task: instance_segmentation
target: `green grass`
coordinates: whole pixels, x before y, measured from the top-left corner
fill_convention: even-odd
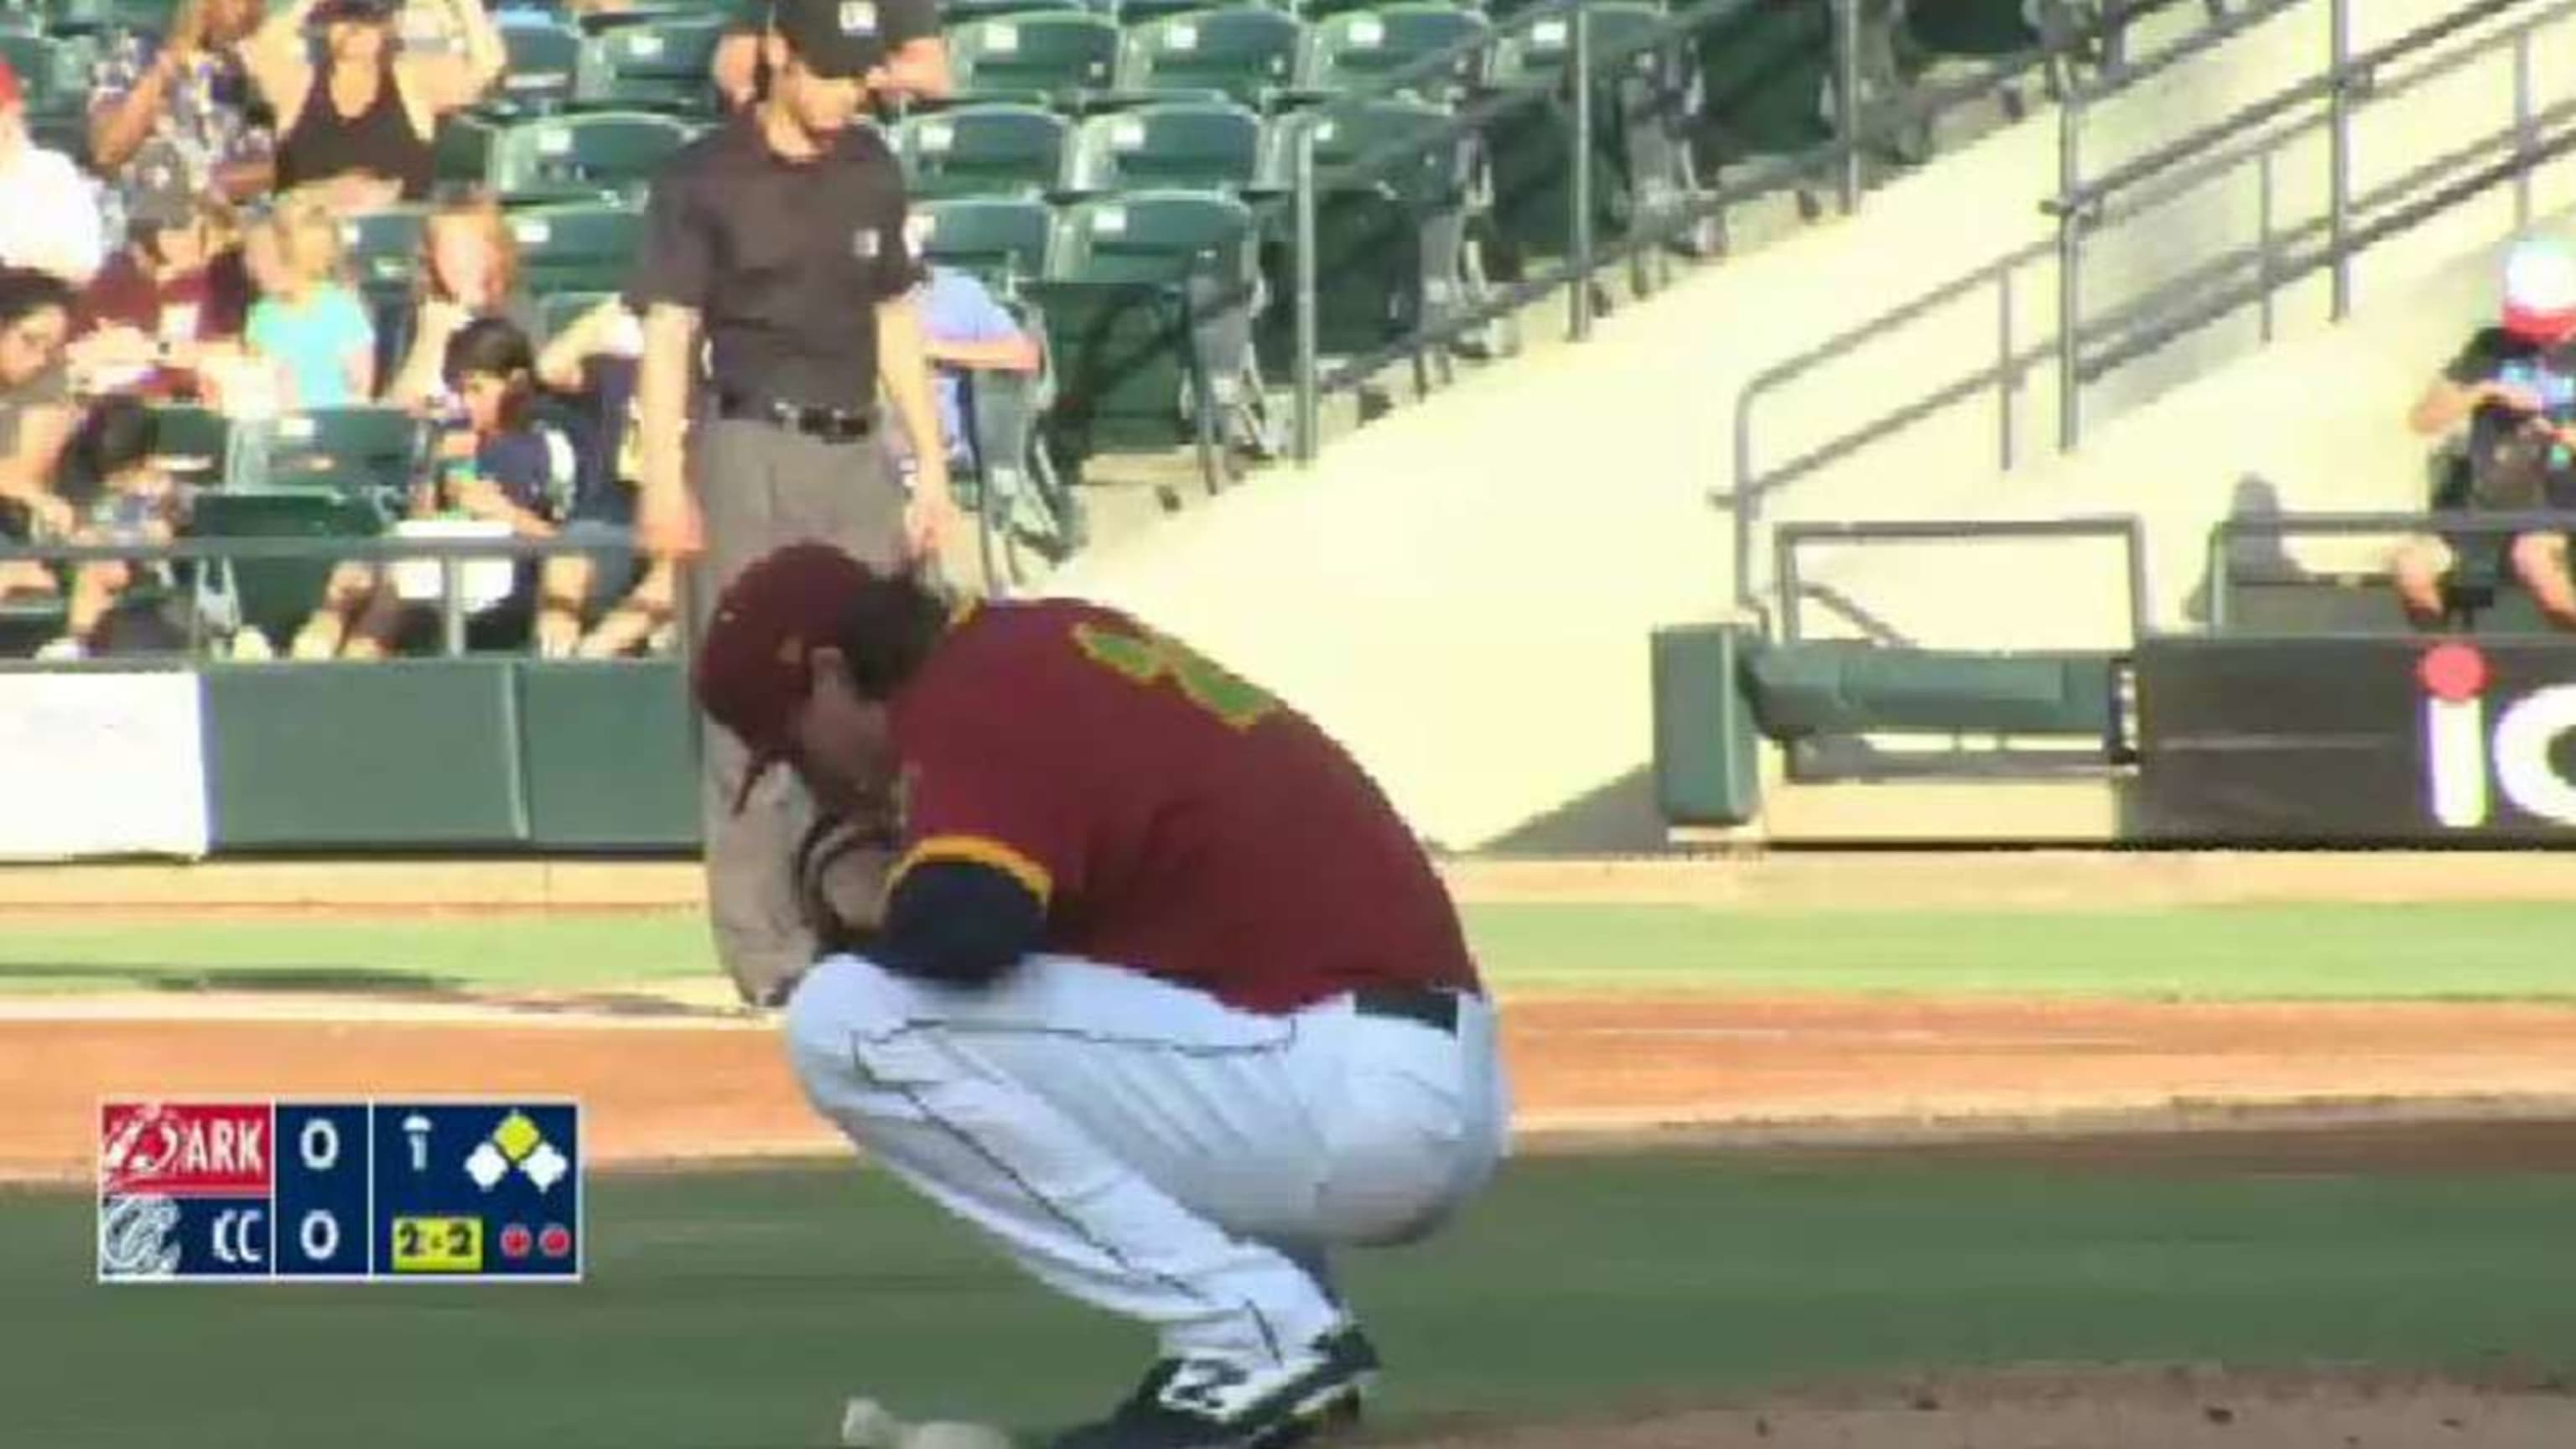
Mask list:
[[[2576,999],[2576,907],[2520,905],[2276,906],[2081,911],[1827,912],[1726,911],[1673,907],[1522,905],[1471,909],[1470,930],[1490,974],[1505,986],[1627,990],[1935,993],[1984,992],[2204,999]],[[689,912],[615,915],[455,917],[301,921],[251,920],[29,925],[0,934],[0,992],[117,989],[456,989],[509,986],[572,989],[712,973],[714,967],[703,919]]]
[[[2218,1174],[2066,1177],[1911,1160],[1798,1166],[1679,1154],[1674,1157],[1520,1161],[1461,1228],[1421,1249],[1354,1259],[1354,1295],[1393,1364],[1385,1410],[1399,1426],[1466,1413],[1549,1416],[1793,1382],[2019,1361],[2217,1360],[2250,1366],[2327,1361],[2470,1368],[2503,1355],[2554,1368],[2576,1361],[2576,1176],[2397,1177]],[[90,1204],[63,1194],[0,1194],[0,1440],[48,1449],[730,1449],[828,1443],[841,1396],[864,1389],[907,1409],[1049,1425],[1106,1406],[1142,1364],[1142,1337],[1028,1287],[947,1221],[873,1172],[805,1170],[596,1181],[590,1283],[576,1288],[100,1288],[89,1283]]]

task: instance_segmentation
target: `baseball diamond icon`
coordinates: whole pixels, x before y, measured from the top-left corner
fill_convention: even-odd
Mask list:
[[[547,1192],[569,1172],[572,1165],[525,1113],[514,1110],[501,1121],[489,1138],[476,1146],[466,1159],[465,1172],[482,1191],[493,1191],[515,1166],[541,1193]]]

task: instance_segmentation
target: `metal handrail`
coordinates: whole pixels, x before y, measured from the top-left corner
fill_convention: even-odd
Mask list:
[[[2131,639],[2140,638],[2150,614],[2145,526],[2135,514],[2103,516],[1984,520],[1819,520],[1785,523],[1773,531],[1774,579],[1779,597],[1779,631],[1782,642],[1799,642],[1798,601],[1807,592],[1797,565],[1797,547],[1810,542],[1983,542],[2001,539],[2112,538],[2123,543]]]
[[[2569,115],[2568,105],[2532,112],[2529,54],[2536,32],[2576,14],[2576,0],[2560,0],[2517,24],[2447,50],[2392,82],[2371,85],[2366,100],[2404,94],[2510,47],[2517,57],[2512,124],[2420,166],[2360,199],[2366,213],[2499,146],[2513,147],[2507,160],[2434,192],[2433,197],[2354,233],[2346,148],[2337,146],[2335,214],[2291,230],[2287,268],[2271,227],[2271,165],[2278,152],[2321,129],[2349,130],[2346,95],[2405,42],[2339,60],[2324,73],[2341,77],[2337,86],[2305,81],[2289,90],[2333,105],[2294,124],[2245,136],[2247,112],[2278,120],[2278,95],[2254,102],[2230,120],[2195,132],[2197,147],[2163,146],[2168,172],[2160,177],[2124,166],[2108,187],[2074,177],[2072,136],[2061,144],[2061,197],[2085,198],[2084,203],[2056,206],[2060,235],[2028,244],[1759,372],[1736,400],[1733,488],[1711,498],[1734,512],[1738,607],[1758,617],[1766,608],[1751,579],[1758,517],[1771,495],[1804,477],[1985,390],[1995,389],[2003,418],[1998,459],[2007,471],[2017,463],[2019,381],[2055,353],[2061,366],[2061,407],[2070,409],[2083,384],[2253,302],[2264,305],[2262,339],[2271,339],[2270,298],[2282,286],[2326,267],[2335,270],[2337,309],[2349,303],[2348,259],[2378,242],[2507,179],[2518,183],[2521,214],[2528,216],[2530,171],[2568,149],[2571,139],[2537,134]],[[2000,340],[1992,363],[1764,470],[1754,463],[1754,409],[1767,397],[1869,339],[1991,285],[1998,290]],[[2215,179],[2251,166],[2260,169],[2264,234],[2256,245],[2224,253],[2092,321],[2083,320],[2067,252],[2080,231],[2131,221]],[[2060,253],[2061,313],[2053,341],[2026,343],[2015,335],[2015,274],[2054,251]],[[2410,32],[2408,41],[2439,40],[2530,0],[2482,0]],[[2158,60],[2199,53],[2227,37],[2203,33]],[[2060,446],[2072,446],[2080,419],[2062,419]],[[2299,254],[2320,229],[2330,234],[2322,253]],[[2119,340],[2108,350],[2086,355],[2081,348],[2105,336]],[[2308,0],[2268,6],[2256,21]],[[2256,280],[2235,285],[2250,265]]]
[[[2542,0],[2480,0],[2477,4],[2446,14],[2266,98],[2252,102],[2218,122],[2182,136],[2042,202],[2042,210],[2051,216],[2082,210],[2183,163],[2207,156],[2213,147],[2291,111],[2309,101],[2326,98],[2372,76],[2377,69],[2465,31],[2499,19],[2510,9]]]
[[[297,561],[321,563],[433,560],[442,563],[441,631],[443,652],[450,656],[464,654],[466,638],[463,577],[458,565],[474,559],[539,559],[566,554],[621,554],[635,551],[631,532],[597,527],[554,537],[408,538],[392,534],[351,537],[319,536],[191,536],[158,543],[0,543],[0,562],[68,563],[101,562],[158,563],[242,561]],[[192,654],[204,643],[203,620],[191,615],[189,647]]]
[[[2531,532],[2576,533],[2576,509],[2421,512],[2334,512],[2254,514],[2223,517],[2212,525],[2207,546],[2207,626],[2213,635],[2227,631],[2234,574],[2231,545],[2245,537],[2412,535],[2511,535]]]
[[[1851,39],[1856,0],[1837,0],[1838,136],[1804,151],[1771,159],[1735,183],[1696,192],[1621,239],[1605,245],[1594,239],[1587,198],[1592,170],[1588,136],[1591,76],[1749,9],[1759,0],[1699,0],[1627,42],[1594,53],[1584,18],[1592,0],[1541,0],[1486,34],[1461,40],[1343,94],[1297,120],[1288,195],[1267,199],[1257,210],[1267,219],[1280,204],[1291,208],[1296,277],[1295,456],[1311,462],[1318,442],[1316,420],[1321,396],[1356,384],[1394,359],[1446,345],[1559,286],[1568,286],[1572,330],[1578,338],[1589,329],[1591,279],[1599,270],[1668,241],[1738,200],[1769,194],[1838,165],[1845,209],[1857,205],[1860,163],[1875,135],[1859,123]],[[1314,203],[1317,190],[1364,184],[1433,149],[1451,145],[1504,112],[1544,100],[1548,90],[1531,86],[1485,98],[1450,121],[1319,174],[1312,159],[1314,129],[1327,119],[1441,76],[1467,56],[1521,39],[1535,21],[1557,14],[1574,18],[1566,78],[1576,92],[1577,134],[1573,148],[1573,255],[1501,290],[1481,303],[1416,321],[1404,336],[1324,372],[1315,355]],[[1896,98],[1879,111],[1879,124],[1893,126],[1927,119],[2046,67],[2069,51],[2041,47],[1987,62],[1968,77]],[[2101,15],[2067,42],[2100,41],[2181,0],[2111,0]],[[2209,28],[2231,34],[2301,0],[2261,0],[2246,10],[2212,19]],[[2112,67],[2120,83],[2161,70],[2162,55],[2153,63]]]

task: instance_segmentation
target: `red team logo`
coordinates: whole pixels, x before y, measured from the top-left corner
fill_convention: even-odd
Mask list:
[[[151,1193],[183,1196],[267,1192],[272,1184],[272,1113],[268,1104],[146,1103],[116,1102],[102,1106],[100,1164],[102,1191],[109,1194]]]

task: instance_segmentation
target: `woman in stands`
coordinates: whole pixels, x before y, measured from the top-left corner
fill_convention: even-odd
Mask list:
[[[464,41],[460,54],[403,54],[394,42],[393,9],[385,0],[294,0],[273,10],[243,52],[254,82],[276,115],[278,188],[290,194],[317,192],[342,211],[372,210],[394,202],[426,200],[433,180],[432,143],[440,120],[480,99],[504,71],[504,43],[480,0],[447,0]],[[319,24],[321,63],[316,63],[306,27]]]
[[[311,198],[286,202],[269,223],[275,266],[260,280],[269,293],[251,308],[245,334],[250,352],[274,365],[282,409],[295,411],[366,403],[375,392],[375,332],[359,295],[343,276],[344,247],[337,217],[325,203]]]
[[[449,342],[469,321],[490,317],[505,318],[524,331],[534,330],[533,310],[519,287],[518,247],[496,197],[477,190],[444,201],[431,212],[424,223],[410,345],[385,398],[391,404],[420,412],[431,411],[446,398],[441,374]]]
[[[0,542],[66,539],[76,526],[75,513],[56,491],[56,469],[77,422],[64,354],[73,300],[69,287],[58,278],[35,270],[0,268]],[[0,599],[15,594],[51,595],[59,591],[51,571],[38,563],[0,562]]]
[[[128,245],[109,259],[78,297],[71,357],[94,389],[134,390],[157,398],[188,397],[198,389],[197,365],[205,350],[237,346],[245,327],[251,288],[239,249],[226,245],[210,201],[174,175],[164,184],[143,183],[130,197]]]

